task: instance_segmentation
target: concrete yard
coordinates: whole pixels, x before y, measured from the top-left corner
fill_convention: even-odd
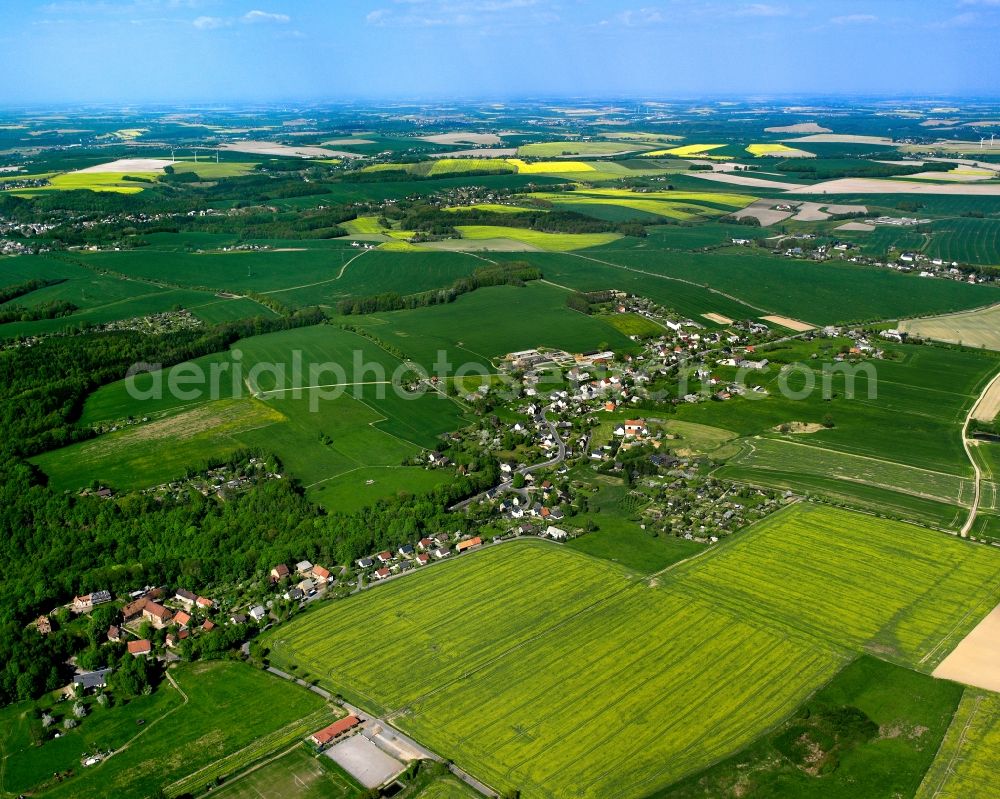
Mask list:
[[[336,763],[367,788],[377,788],[404,771],[404,764],[384,752],[363,734],[352,736],[328,749],[324,754]]]

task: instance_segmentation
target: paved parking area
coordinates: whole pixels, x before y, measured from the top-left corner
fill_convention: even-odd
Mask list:
[[[363,735],[356,734],[326,750],[325,754],[367,788],[377,788],[403,771],[404,764],[385,753]]]

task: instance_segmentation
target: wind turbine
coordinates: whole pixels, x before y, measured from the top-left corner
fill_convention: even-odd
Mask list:
[[[175,163],[175,153],[174,148],[171,148],[171,164]]]

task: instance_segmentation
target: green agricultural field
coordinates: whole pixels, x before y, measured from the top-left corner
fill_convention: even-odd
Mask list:
[[[183,694],[164,681],[154,696],[162,694],[162,699],[143,698],[122,706],[94,709],[77,728],[57,740],[33,747],[25,720],[6,732],[3,790],[14,794],[27,792],[57,799],[101,799],[108,796],[140,799],[204,769],[208,782],[219,773],[213,764],[223,761],[238,769],[270,753],[259,749],[259,741],[266,740],[288,747],[287,736],[299,737],[337,717],[333,709],[325,709],[321,697],[237,662],[208,662],[176,666],[170,671]],[[80,766],[80,752],[119,747],[116,755],[84,770]],[[53,771],[75,770],[74,777],[57,784],[42,783]],[[241,719],[239,724],[228,723],[235,715]]]
[[[203,160],[198,162],[190,161],[177,161],[172,165],[175,173],[195,173],[204,180],[211,180],[244,176],[253,172],[258,165],[255,161],[224,161],[216,162]]]
[[[133,399],[124,380],[101,388],[89,398],[81,418],[84,424],[148,417],[150,421],[40,455],[36,461],[56,485],[76,489],[98,478],[124,489],[158,484],[182,475],[186,468],[249,446],[276,453],[290,475],[299,479],[317,502],[328,507],[355,506],[361,497],[379,498],[431,488],[447,479],[446,473],[397,469],[403,460],[436,443],[437,436],[462,425],[462,407],[436,392],[414,398],[397,396],[390,385],[381,384],[402,368],[400,361],[365,338],[333,326],[323,325],[240,340],[229,352],[200,358],[190,363],[204,375],[222,374],[216,399],[206,386],[185,398],[164,389],[158,399]],[[177,371],[142,376],[134,382],[143,397],[157,384],[168,389],[170,376]],[[350,491],[363,474],[365,491]],[[295,362],[301,363],[301,378],[295,378]],[[150,442],[162,441],[170,446],[150,447]],[[363,471],[378,466],[378,476]],[[296,386],[324,386],[292,390]]]
[[[806,434],[796,441],[790,436],[786,438],[759,438],[745,442],[743,454],[730,462],[754,470],[786,472],[807,477],[826,477],[833,480],[854,483],[896,491],[935,501],[953,504],[971,504],[974,488],[973,481],[956,475],[922,469],[876,458],[871,458],[834,451],[811,445],[801,440],[810,434]],[[849,487],[841,487],[840,491],[850,493]]]
[[[856,799],[860,797],[912,797],[936,752],[962,694],[962,688],[867,656],[849,665],[805,703],[789,721],[737,755],[652,796],[648,799],[691,799],[705,797],[753,796],[757,799]],[[981,795],[971,791],[962,796]]]
[[[352,248],[348,240],[299,242],[297,248],[279,247],[271,251],[200,254],[141,250],[118,253],[102,253],[80,256],[86,263],[145,280],[165,280],[185,286],[233,292],[253,291],[269,295],[286,305],[297,307],[321,304],[332,305],[346,297],[391,292],[408,294],[447,286],[483,265],[479,259],[460,253],[421,252],[404,254]]]
[[[0,260],[0,285],[11,285],[33,278],[45,278],[63,281],[12,300],[9,304],[30,307],[57,301],[71,302],[79,309],[70,315],[53,319],[11,322],[0,326],[0,337],[13,337],[57,332],[90,324],[100,324],[168,311],[179,306],[192,311],[195,315],[209,323],[256,316],[274,317],[274,312],[257,303],[241,298],[222,298],[208,292],[157,286],[143,280],[127,280],[111,275],[102,275],[73,263],[46,256],[25,257]]]
[[[148,424],[135,426],[36,456],[32,461],[50,476],[53,487],[66,490],[79,489],[98,479],[122,490],[139,489],[165,482],[183,475],[186,467],[203,465],[212,455],[223,457],[246,447],[239,434],[285,421],[284,415],[256,400],[220,400],[202,404],[178,414]]]
[[[854,649],[863,649],[881,657],[929,672],[1000,600],[1000,552],[915,526],[831,508],[800,504],[785,512],[772,515],[725,545],[664,575],[662,587],[713,602],[741,616],[786,629],[789,635],[804,635]],[[878,580],[872,580],[872,564],[878,564]]]
[[[574,234],[550,233],[521,228],[481,225],[460,225],[456,227],[464,239],[479,240],[502,239],[511,239],[522,242],[540,250],[560,252],[604,245],[620,238],[620,234],[610,233],[580,233]]]
[[[454,778],[446,778],[434,782],[418,794],[419,799],[477,799],[480,795],[470,787]]]
[[[771,434],[782,425],[797,422],[813,424],[817,432],[795,435],[795,442],[963,477],[971,477],[971,467],[962,445],[961,426],[974,399],[1000,367],[995,353],[926,346],[885,346],[890,358],[863,364],[853,376],[841,367],[828,367],[842,343],[838,339],[818,339],[812,342],[792,342],[760,349],[758,354],[773,361],[767,370],[748,375],[748,384],[760,383],[768,392],[722,402],[684,403],[676,408],[676,418],[730,430],[743,436]],[[784,364],[797,364],[789,377],[781,377]],[[864,485],[841,482],[838,487],[844,491],[850,484],[864,490]],[[828,375],[828,400],[824,391],[824,370]],[[950,377],[945,385],[939,381],[942,373]],[[808,380],[813,380],[813,390],[806,391]],[[792,392],[783,394],[782,383]],[[823,422],[832,422],[834,427],[824,427]]]
[[[970,688],[966,690],[939,751],[916,794],[916,799],[966,799],[970,797],[991,796],[995,791],[996,774],[1000,771],[1000,695]]]
[[[473,364],[478,372],[492,371],[492,361],[508,353],[541,346],[563,349],[572,352],[590,351],[604,344],[615,350],[628,350],[634,346],[633,342],[597,317],[587,316],[571,310],[565,306],[566,291],[557,287],[534,281],[523,287],[490,287],[462,296],[451,304],[349,318],[429,369],[434,365],[440,352],[446,353],[454,370],[464,364]]]
[[[74,172],[55,175],[49,178],[49,186],[14,189],[11,193],[17,196],[29,197],[34,195],[57,191],[88,190],[98,192],[108,192],[124,194],[137,194],[147,188],[151,187],[162,174],[158,172]],[[125,180],[126,177],[138,178],[141,180]]]
[[[948,315],[907,320],[900,322],[899,329],[914,336],[994,350],[1000,350],[1000,304],[990,307],[967,312]]]
[[[717,472],[717,476],[729,480],[786,491],[791,491],[810,497],[814,496],[835,504],[859,509],[882,516],[886,516],[944,530],[957,531],[966,520],[969,511],[959,506],[921,498],[914,495],[854,482],[827,478],[821,475],[807,475],[800,471],[773,469],[763,470],[730,462]]]
[[[637,292],[671,307],[670,297],[679,280],[728,294],[735,300],[759,309],[819,324],[898,318],[920,314],[943,313],[987,305],[1000,300],[1000,287],[975,286],[953,281],[933,281],[884,269],[864,268],[848,264],[826,263],[820,264],[746,252],[674,254],[666,260],[661,253],[643,248],[641,239],[634,249],[603,248],[584,254],[599,261],[590,270],[602,265],[623,273],[619,279],[622,283],[640,276],[646,291]],[[579,280],[589,274],[571,255],[551,259],[545,275],[556,282],[569,284],[575,274]],[[716,311],[732,318],[741,317],[710,307],[707,298],[698,313]]]
[[[649,337],[662,336],[666,329],[660,324],[638,314],[630,313],[619,313],[600,317],[618,331],[625,335],[645,338]]]
[[[404,730],[500,789],[519,788],[525,797],[645,796],[735,752],[787,717],[795,703],[826,682],[844,663],[849,651],[866,650],[927,672],[1000,598],[1000,554],[986,547],[911,526],[821,506],[797,505],[766,519],[739,536],[646,581],[563,546],[527,541],[490,547],[321,610],[268,635],[272,661],[322,683],[372,710],[391,713]],[[728,674],[725,692],[711,689],[717,674]],[[371,648],[367,629],[379,628],[381,645]],[[872,580],[871,563],[879,564],[878,580]]]
[[[364,167],[361,171],[369,173],[376,172],[406,172],[415,176],[426,177],[444,177],[472,172],[514,172],[518,171],[516,166],[503,159],[475,158],[442,158],[434,160],[407,164],[393,163],[377,164]]]
[[[221,799],[352,799],[362,794],[362,789],[354,784],[350,778],[338,772],[328,758],[311,753],[304,745],[295,748],[276,760],[214,791],[212,795]]]
[[[933,227],[933,234],[926,250],[927,255],[945,260],[980,265],[1000,265],[1000,225],[996,219],[959,218],[936,223]]]
[[[620,266],[607,260],[613,250],[601,248],[583,253],[519,253],[514,255],[494,254],[495,259],[527,260],[539,266],[548,280],[573,290],[590,291],[617,289],[647,297],[688,317],[697,318],[703,313],[716,312],[733,319],[750,318],[760,315],[762,310],[750,306],[698,282],[664,276],[647,270]]]
[[[640,151],[652,149],[650,145],[620,142],[586,141],[579,140],[532,143],[520,146],[517,153],[519,157],[552,158],[569,155],[591,156],[612,155],[624,152]]]
[[[424,576],[404,579],[309,615],[309,623],[287,625],[267,639],[275,664],[296,663],[298,671],[371,708],[396,712],[397,725],[498,788],[518,787],[525,798],[639,796],[744,745],[787,714],[814,687],[829,678],[844,660],[827,646],[795,641],[713,610],[712,605],[635,581],[614,566],[542,541],[499,546],[429,568]],[[730,674],[725,693],[709,689],[717,673]],[[365,630],[378,627],[382,646],[373,649]]]
[[[340,224],[349,234],[356,235],[370,235],[383,233],[384,229],[379,223],[377,217],[373,216],[363,216]]]
[[[654,209],[656,204],[699,207],[703,205],[707,208],[717,210],[731,210],[743,208],[753,202],[757,198],[750,195],[721,191],[714,192],[708,190],[695,192],[683,191],[649,191],[637,192],[625,189],[613,188],[590,188],[580,187],[573,192],[551,193],[536,193],[530,197],[556,202],[561,201],[600,200],[612,204],[619,204],[656,213]],[[665,217],[670,213],[663,213]]]

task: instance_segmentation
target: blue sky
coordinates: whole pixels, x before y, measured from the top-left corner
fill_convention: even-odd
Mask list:
[[[48,0],[2,0],[0,7],[0,50],[4,66],[0,103],[90,102],[213,102],[387,98],[579,96],[687,97],[700,95],[859,94],[1000,94],[1000,0],[615,0]]]

